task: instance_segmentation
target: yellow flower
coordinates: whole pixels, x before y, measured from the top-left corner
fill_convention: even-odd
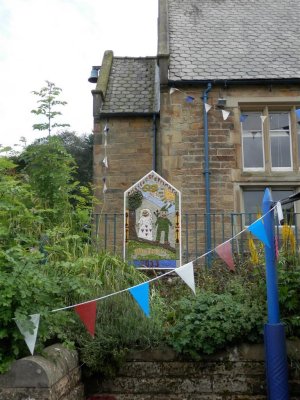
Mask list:
[[[253,265],[258,265],[259,263],[259,258],[258,254],[254,241],[250,235],[248,239],[248,244],[250,252],[250,260]]]
[[[286,224],[285,223],[282,227],[282,234],[283,248],[288,252],[289,250],[292,254],[295,253],[296,249],[296,241],[294,231],[292,227]]]

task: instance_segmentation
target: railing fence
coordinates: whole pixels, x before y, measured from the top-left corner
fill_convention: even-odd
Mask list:
[[[234,253],[243,256],[249,252],[248,240],[249,236],[248,231],[241,233],[248,226],[258,218],[257,214],[251,213],[221,213],[201,214],[196,214],[186,213],[181,215],[181,233],[182,255],[182,262],[188,262],[197,259],[206,252],[206,226],[209,216],[211,228],[211,244],[212,250],[220,244],[232,238],[232,249]],[[123,252],[124,215],[120,213],[109,213],[105,214],[93,214],[93,232],[96,245],[99,250],[104,250],[116,255],[122,256]],[[293,213],[285,216],[285,220],[292,228],[297,248],[299,244],[299,213]],[[275,229],[279,247],[282,243],[282,229],[275,218]]]

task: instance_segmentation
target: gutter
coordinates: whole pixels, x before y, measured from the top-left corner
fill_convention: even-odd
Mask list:
[[[156,172],[157,168],[157,154],[156,150],[157,134],[157,122],[156,124],[157,118],[157,114],[153,113],[153,139],[152,144],[153,142],[152,157],[152,170]]]
[[[205,248],[206,246],[205,253],[209,252],[211,249],[211,217],[210,212],[211,214],[210,203],[210,180],[209,157],[209,148],[208,125],[208,114],[205,109],[205,104],[207,103],[208,95],[212,88],[211,82],[208,82],[206,91],[204,90],[202,99],[203,101],[203,111],[204,133],[204,172],[203,172],[205,180],[205,187],[206,209],[206,237]],[[211,264],[211,253],[209,253],[206,258],[208,266],[212,265]]]
[[[232,79],[202,80],[169,80],[168,82],[169,86],[179,87],[189,85],[201,85],[210,83],[216,85],[221,84],[225,86],[232,85],[252,85],[263,84],[267,85],[276,84],[300,84],[300,78],[281,78],[277,79]]]
[[[155,112],[155,113],[153,111],[145,112],[133,112],[127,111],[129,112],[101,112],[98,116],[99,119],[103,118],[120,117],[120,118],[125,117],[153,117],[154,113],[156,116],[159,116],[159,112]]]

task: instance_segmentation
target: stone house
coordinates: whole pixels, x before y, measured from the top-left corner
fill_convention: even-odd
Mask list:
[[[101,202],[96,211],[100,213],[123,213],[123,192],[152,169],[159,173],[182,193],[182,223],[185,259],[189,259],[230,237],[248,223],[249,218],[239,213],[257,213],[266,185],[271,188],[274,200],[282,199],[300,190],[300,119],[298,110],[300,106],[300,2],[296,0],[213,0],[159,0],[158,33],[158,56],[141,58],[115,57],[112,51],[105,51],[95,90],[92,89],[95,144],[94,149],[94,176],[97,196]],[[114,249],[121,244],[122,228],[113,233]],[[296,215],[300,205],[289,205],[292,224],[296,225]],[[113,229],[105,223],[106,234],[112,235]],[[107,155],[108,168],[102,162]],[[107,191],[103,194],[103,185],[107,185]],[[110,131],[103,131],[106,125]]]

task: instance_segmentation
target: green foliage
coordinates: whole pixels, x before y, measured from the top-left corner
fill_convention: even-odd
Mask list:
[[[133,211],[137,209],[137,208],[141,206],[143,198],[143,195],[141,191],[135,190],[132,194],[128,196],[128,204],[129,210]]]
[[[129,350],[138,349],[143,349],[160,346],[162,340],[163,334],[162,326],[159,312],[156,312],[156,300],[154,295],[151,300],[152,307],[151,310],[151,318],[146,318],[133,299],[128,292],[102,300],[99,306],[97,315],[96,334],[93,340],[86,332],[73,330],[74,339],[80,352],[80,358],[84,362],[90,373],[96,373],[105,376],[113,376],[123,361]]]
[[[36,313],[41,314],[41,318],[36,349],[40,352],[44,345],[59,341],[79,346],[82,356],[89,367],[106,364],[109,358],[114,365],[129,345],[148,345],[158,332],[153,320],[147,322],[129,295],[123,294],[102,303],[109,305],[105,313],[99,312],[98,321],[100,354],[96,353],[96,341],[91,342],[85,328],[77,315],[71,310],[52,312],[52,310],[79,303],[123,290],[145,280],[144,275],[118,258],[105,253],[99,255],[91,244],[91,235],[87,227],[90,222],[91,204],[89,189],[82,187],[75,196],[72,192],[74,185],[71,178],[73,163],[56,137],[52,137],[30,148],[26,154],[26,174],[17,174],[12,161],[0,156],[0,318],[0,372],[5,372],[12,360],[28,354],[28,350],[13,318],[21,319],[30,331],[33,327],[27,316]],[[102,322],[110,319],[110,326],[106,327],[109,338],[106,343],[102,334]],[[118,319],[123,320],[119,331],[115,327],[115,323]],[[95,350],[89,351],[92,342]],[[105,365],[106,371],[113,369]]]
[[[48,135],[50,135],[53,129],[61,127],[66,127],[70,126],[69,124],[53,122],[56,117],[62,115],[62,113],[54,108],[58,106],[66,106],[67,102],[58,99],[61,93],[62,89],[58,87],[53,83],[49,81],[46,81],[47,86],[42,87],[39,91],[33,91],[32,93],[40,98],[37,102],[39,105],[37,109],[30,110],[34,115],[45,117],[46,122],[34,124],[32,129],[41,131],[48,130]]]
[[[84,198],[78,206],[68,207],[69,213],[61,209],[62,202],[53,203],[51,208],[44,209],[45,196],[39,199],[37,186],[33,189],[30,177],[28,182],[27,176],[16,174],[13,163],[4,157],[0,157],[0,310],[0,372],[4,371],[12,360],[23,355],[28,354],[22,337],[17,328],[13,318],[26,321],[29,314],[39,313],[43,316],[39,332],[39,344],[44,343],[55,336],[59,337],[64,331],[63,321],[67,322],[67,312],[64,317],[48,313],[51,309],[64,306],[69,302],[89,295],[91,279],[86,279],[83,286],[75,273],[72,263],[68,263],[69,273],[61,274],[61,266],[56,260],[64,261],[64,267],[67,261],[75,260],[82,255],[85,249],[86,237],[82,232],[82,224],[89,222],[89,216],[85,211]],[[57,249],[62,243],[66,246],[57,256]],[[49,191],[49,197],[58,198],[57,194]],[[67,190],[64,200],[64,205],[68,204]],[[56,185],[52,185],[52,191],[59,191]],[[48,152],[49,158],[53,149],[49,145]],[[58,216],[60,212],[61,219],[52,217]],[[57,164],[56,168],[64,167]]]
[[[258,339],[259,334],[263,324],[263,311],[260,305],[256,303],[252,304],[245,298],[243,299],[233,293],[215,294],[217,293],[203,292],[192,298],[184,298],[176,303],[175,321],[170,330],[169,342],[178,352],[187,354],[197,359],[201,353],[212,354],[217,350],[222,349],[230,344],[240,342],[244,340],[251,340]]]
[[[72,156],[76,163],[77,168],[74,174],[74,179],[79,182],[80,186],[88,186],[92,182],[93,178],[93,134],[88,135],[84,134],[82,135],[78,135],[74,132],[65,131],[59,134],[58,136],[61,140],[64,147],[68,153]]]
[[[243,265],[238,266],[235,273],[230,272],[224,265],[215,264],[208,270],[202,268],[196,272],[196,285],[199,291],[196,296],[173,289],[171,295],[168,299],[168,310],[165,310],[165,325],[168,343],[178,352],[196,359],[203,354],[211,354],[228,346],[244,341],[261,341],[261,335],[266,313],[264,279],[261,283],[260,273]]]
[[[27,147],[25,151],[22,153],[21,158],[24,159],[26,166],[24,170],[27,174],[29,178],[29,182],[31,187],[45,208],[58,208],[58,205],[64,206],[68,208],[69,204],[69,198],[70,194],[74,188],[74,184],[72,184],[72,176],[75,170],[75,163],[72,157],[66,150],[58,137],[49,137]]]
[[[282,320],[286,326],[286,332],[287,336],[295,336],[300,337],[300,317],[299,313],[300,307],[300,263],[299,256],[292,254],[293,255],[283,253],[285,254],[280,254],[278,265],[278,283],[279,293],[280,311],[282,316]]]

